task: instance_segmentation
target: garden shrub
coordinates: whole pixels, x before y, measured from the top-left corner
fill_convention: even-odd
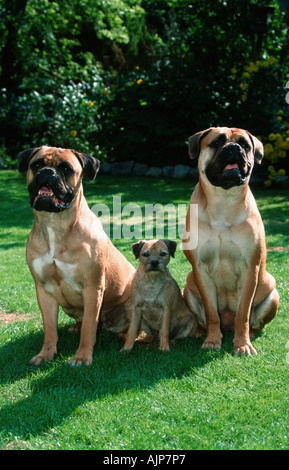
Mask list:
[[[61,2],[45,0],[0,0],[0,5],[4,14],[0,23],[0,33],[2,40],[0,47],[0,142],[1,154],[7,152],[9,165],[22,148],[42,144],[72,147],[99,157],[103,162],[133,160],[157,166],[170,165],[180,163],[191,164],[187,152],[187,139],[193,133],[211,126],[244,127],[262,140],[265,146],[265,163],[268,167],[267,187],[288,173],[288,130],[289,114],[285,88],[289,70],[289,40],[287,19],[288,13],[280,11],[277,0],[269,7],[252,0],[237,3],[220,0],[169,0],[113,0],[109,2],[66,0]]]

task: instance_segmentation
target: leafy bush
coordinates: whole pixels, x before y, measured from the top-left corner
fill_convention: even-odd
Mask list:
[[[206,3],[198,1],[190,2],[186,0],[169,2],[145,0],[142,4],[147,12],[147,26],[150,37],[154,37],[153,47],[147,60],[140,57],[136,66],[117,75],[111,82],[112,96],[104,104],[102,133],[99,140],[114,160],[137,160],[161,166],[167,164],[188,163],[186,140],[193,133],[211,126],[225,125],[244,128],[261,138],[265,145],[271,132],[279,132],[280,121],[275,117],[279,110],[288,115],[284,89],[289,68],[285,58],[288,54],[288,36],[284,35],[285,27],[282,15],[278,9],[271,10],[270,22],[260,25],[259,10],[255,2],[249,2],[248,7],[220,1]],[[282,160],[282,166],[287,170],[288,164]],[[261,14],[265,13],[260,6]]]
[[[260,137],[266,148],[265,161],[269,167],[270,179],[288,171],[287,126],[289,118],[285,87],[289,70],[289,38],[285,12],[280,11],[277,0],[269,7],[252,0],[237,3],[220,0],[169,0],[113,0],[109,2],[82,1],[16,0],[0,0],[0,5],[5,13],[0,24],[0,55],[2,67],[0,78],[0,144],[13,158],[23,147],[47,143],[52,145],[73,147],[99,156],[103,160],[137,160],[158,166],[180,163],[189,163],[186,141],[193,133],[211,126],[219,125],[241,127]],[[280,134],[282,139],[271,140],[272,135]]]

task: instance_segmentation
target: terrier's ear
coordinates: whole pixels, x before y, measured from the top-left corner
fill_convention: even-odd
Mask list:
[[[132,249],[136,259],[138,259],[140,252],[145,242],[144,240],[137,242],[132,244]]]
[[[169,252],[170,256],[174,257],[177,246],[177,243],[175,241],[167,240],[163,239],[165,240],[161,240],[167,245]]]

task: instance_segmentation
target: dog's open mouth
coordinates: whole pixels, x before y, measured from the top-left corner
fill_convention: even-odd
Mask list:
[[[36,209],[40,205],[40,201],[41,203],[46,202],[50,205],[51,205],[60,210],[65,209],[69,206],[70,202],[65,202],[55,196],[52,190],[49,186],[42,186],[38,191],[38,192],[32,203],[32,207]]]
[[[230,164],[226,165],[222,172],[223,174],[226,171],[231,170],[235,170],[233,169],[239,170],[239,167],[237,163],[232,163],[234,164]]]
[[[232,172],[231,174],[238,173],[236,172],[240,173],[240,169],[238,163],[234,162],[236,163],[229,163],[220,171],[216,173],[215,172],[215,176],[220,177],[225,176],[227,176],[231,173],[226,173],[228,172]]]
[[[223,168],[216,169],[213,165],[208,167],[206,173],[209,180],[214,186],[220,186],[224,188],[224,189],[228,189],[234,186],[238,186],[244,184],[246,180],[247,175],[245,169],[242,164],[241,166],[235,161],[228,162]]]

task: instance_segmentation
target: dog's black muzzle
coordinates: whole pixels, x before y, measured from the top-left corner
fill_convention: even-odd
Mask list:
[[[32,181],[28,186],[28,190],[30,195],[30,203],[33,208],[38,211],[59,212],[67,209],[74,197],[74,189],[71,187],[54,167],[45,167],[36,173]]]
[[[221,187],[226,190],[234,186],[239,186],[246,183],[247,177],[250,171],[250,164],[249,166],[247,155],[244,149],[237,143],[232,142],[218,150],[211,162],[207,165],[206,174],[208,179],[212,185]]]

